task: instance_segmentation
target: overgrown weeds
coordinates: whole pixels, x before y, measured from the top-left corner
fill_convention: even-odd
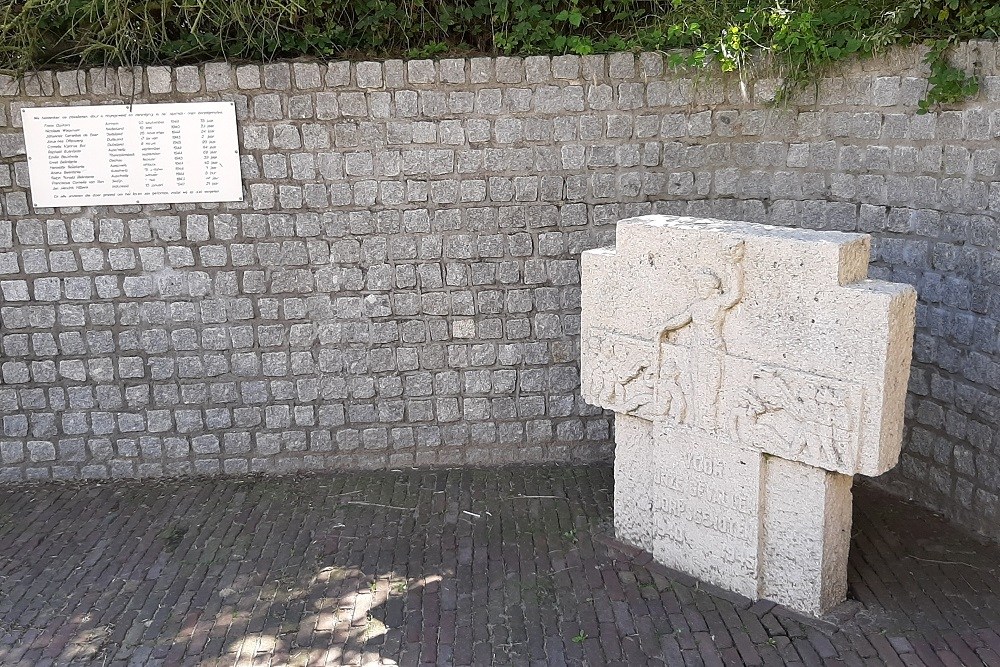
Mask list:
[[[261,60],[292,57],[437,57],[450,54],[587,54],[634,49],[687,51],[673,57],[672,63],[700,67],[714,62],[725,71],[745,72],[752,53],[768,52],[788,84],[786,91],[845,58],[868,56],[892,45],[928,41],[933,45],[929,61],[934,73],[927,105],[959,100],[975,88],[975,79],[947,63],[948,48],[957,39],[994,38],[1000,33],[1000,3],[990,0],[103,0],[10,0],[0,8],[0,70],[19,72],[90,65],[182,64],[222,58]]]

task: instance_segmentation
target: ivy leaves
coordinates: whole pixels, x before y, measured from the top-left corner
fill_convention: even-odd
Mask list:
[[[924,59],[931,69],[931,74],[928,79],[929,87],[926,97],[918,102],[918,114],[926,114],[933,106],[945,103],[956,103],[977,95],[980,87],[977,78],[954,66],[948,61],[947,52],[952,45],[950,40],[932,40],[929,50]]]

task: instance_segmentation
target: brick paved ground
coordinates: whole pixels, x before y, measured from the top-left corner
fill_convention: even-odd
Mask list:
[[[609,545],[611,470],[606,466],[427,471],[243,480],[206,480],[14,488],[0,490],[0,664],[243,664],[247,665],[364,664],[691,664],[836,664],[953,665],[1000,664],[1000,551],[958,533],[928,513],[862,488],[856,494],[855,536],[850,573],[853,601],[827,621],[806,622],[773,606],[723,595],[648,564],[646,557]]]

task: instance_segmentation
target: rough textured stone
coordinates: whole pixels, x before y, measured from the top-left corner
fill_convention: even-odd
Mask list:
[[[879,475],[896,464],[902,439],[904,403],[914,328],[916,294],[912,286],[867,280],[869,242],[863,235],[794,230],[721,220],[650,216],[619,221],[616,247],[588,251],[583,254],[581,333],[581,383],[584,400],[616,412],[615,525],[619,536],[652,552],[659,562],[751,598],[768,598],[805,613],[822,614],[845,598],[851,514],[851,483],[853,474]]]

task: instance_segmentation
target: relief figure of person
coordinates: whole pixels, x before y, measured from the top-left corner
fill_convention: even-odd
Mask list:
[[[660,401],[662,412],[678,423],[685,423],[687,416],[687,403],[682,385],[681,371],[676,362],[672,360],[668,360],[660,364],[658,391],[661,395]]]
[[[743,441],[754,442],[753,429],[762,428],[770,434],[769,440],[782,448],[783,458],[798,460],[808,443],[807,437],[802,425],[807,424],[805,416],[798,414],[797,407],[799,403],[795,394],[786,381],[773,371],[757,371],[752,377],[752,386],[746,389],[739,406],[742,412],[733,413],[736,426],[734,431]]]
[[[652,401],[653,382],[654,382],[653,372],[648,362],[641,362],[633,365],[630,372],[619,375],[617,382],[617,390],[620,397],[619,407],[615,410],[631,415]]]
[[[595,337],[590,338],[590,345],[595,349],[600,350],[598,360],[591,372],[588,383],[603,406],[628,414],[634,413],[652,400],[654,376],[650,360],[643,354],[641,349],[634,349],[626,343],[609,337]]]
[[[616,411],[632,414],[652,400],[653,383],[654,379],[650,361],[644,350],[619,339],[611,342],[610,349],[610,357],[614,360],[611,369],[615,383]]]
[[[730,268],[728,279],[725,283],[714,271],[706,268],[699,271],[695,277],[696,298],[688,307],[686,311],[668,320],[659,331],[656,341],[659,347],[669,334],[690,325],[691,337],[691,386],[694,397],[692,406],[696,425],[711,431],[717,430],[719,397],[721,390],[725,356],[727,351],[723,331],[726,315],[743,297],[744,274],[742,264],[744,253],[744,243],[739,241],[726,248],[722,257]]]

